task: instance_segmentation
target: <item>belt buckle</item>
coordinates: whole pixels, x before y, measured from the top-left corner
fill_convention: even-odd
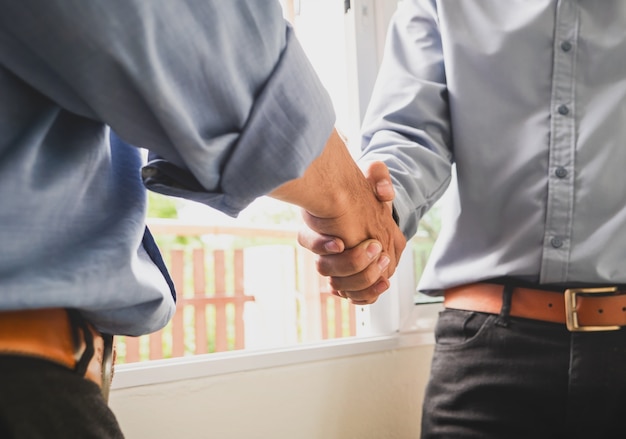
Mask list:
[[[566,322],[567,329],[572,332],[612,331],[614,330],[618,330],[622,327],[610,325],[604,326],[579,325],[578,320],[578,316],[576,308],[576,298],[578,294],[600,294],[613,293],[617,291],[617,287],[606,287],[602,288],[578,288],[565,290],[564,295],[565,300]]]
[[[113,336],[109,334],[101,334],[104,342],[103,349],[101,373],[101,390],[104,400],[108,402],[113,373],[114,352],[113,351]]]

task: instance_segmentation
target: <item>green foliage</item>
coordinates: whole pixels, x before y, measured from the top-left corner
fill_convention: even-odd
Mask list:
[[[177,206],[176,199],[150,191],[148,191],[148,207],[147,216],[151,218],[171,218],[173,219],[178,218]]]
[[[263,200],[263,204],[259,203],[259,208],[249,208],[244,211],[243,216],[250,222],[257,224],[290,225],[301,223],[301,217],[299,208],[289,204],[267,199],[268,200]]]
[[[422,218],[419,223],[418,231],[417,235],[424,235],[428,236],[429,240],[434,243],[439,233],[441,226],[441,210],[439,205],[435,204]]]
[[[439,205],[435,204],[422,218],[419,223],[417,234],[406,244],[411,246],[414,258],[414,264],[415,282],[418,284],[424,270],[428,259],[441,229],[441,210]],[[415,294],[415,303],[428,303],[440,301],[440,298],[434,298],[416,291]]]
[[[179,206],[182,201],[172,197],[148,191],[148,205],[147,216],[150,218],[156,218],[175,219],[179,218],[178,211]],[[200,244],[201,242],[198,237],[172,236],[157,236],[157,242],[160,248],[170,248],[175,245],[186,246],[194,244]]]

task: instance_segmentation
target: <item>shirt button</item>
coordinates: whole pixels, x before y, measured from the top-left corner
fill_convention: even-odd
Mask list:
[[[565,105],[560,105],[558,108],[558,112],[562,115],[567,115],[569,112],[569,108]]]
[[[565,167],[559,166],[555,171],[555,175],[559,178],[563,178],[567,176],[568,173]]]
[[[553,237],[550,242],[553,248],[559,248],[563,246],[563,242],[560,238],[556,237]]]
[[[572,44],[568,41],[563,41],[560,46],[563,51],[566,52],[570,51],[572,47]]]

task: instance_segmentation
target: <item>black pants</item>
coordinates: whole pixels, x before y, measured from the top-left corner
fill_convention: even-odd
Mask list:
[[[457,310],[444,310],[440,315],[435,332],[437,342],[433,359],[431,375],[425,396],[422,424],[422,438],[497,439],[539,439],[574,438],[597,439],[626,437],[626,331],[587,333],[570,333],[563,325]]]
[[[37,439],[41,438],[86,439],[90,438],[99,439],[124,438],[113,414],[102,397],[97,385],[66,368],[48,361],[16,356],[0,355],[0,439]]]

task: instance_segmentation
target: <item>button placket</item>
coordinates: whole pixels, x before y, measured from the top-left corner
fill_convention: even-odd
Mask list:
[[[560,282],[565,280],[569,255],[574,193],[575,131],[574,71],[579,18],[576,2],[564,1],[558,3],[555,24],[553,58],[551,134],[549,148],[549,167],[547,207],[544,240],[544,249],[542,259],[540,278],[541,282]]]

